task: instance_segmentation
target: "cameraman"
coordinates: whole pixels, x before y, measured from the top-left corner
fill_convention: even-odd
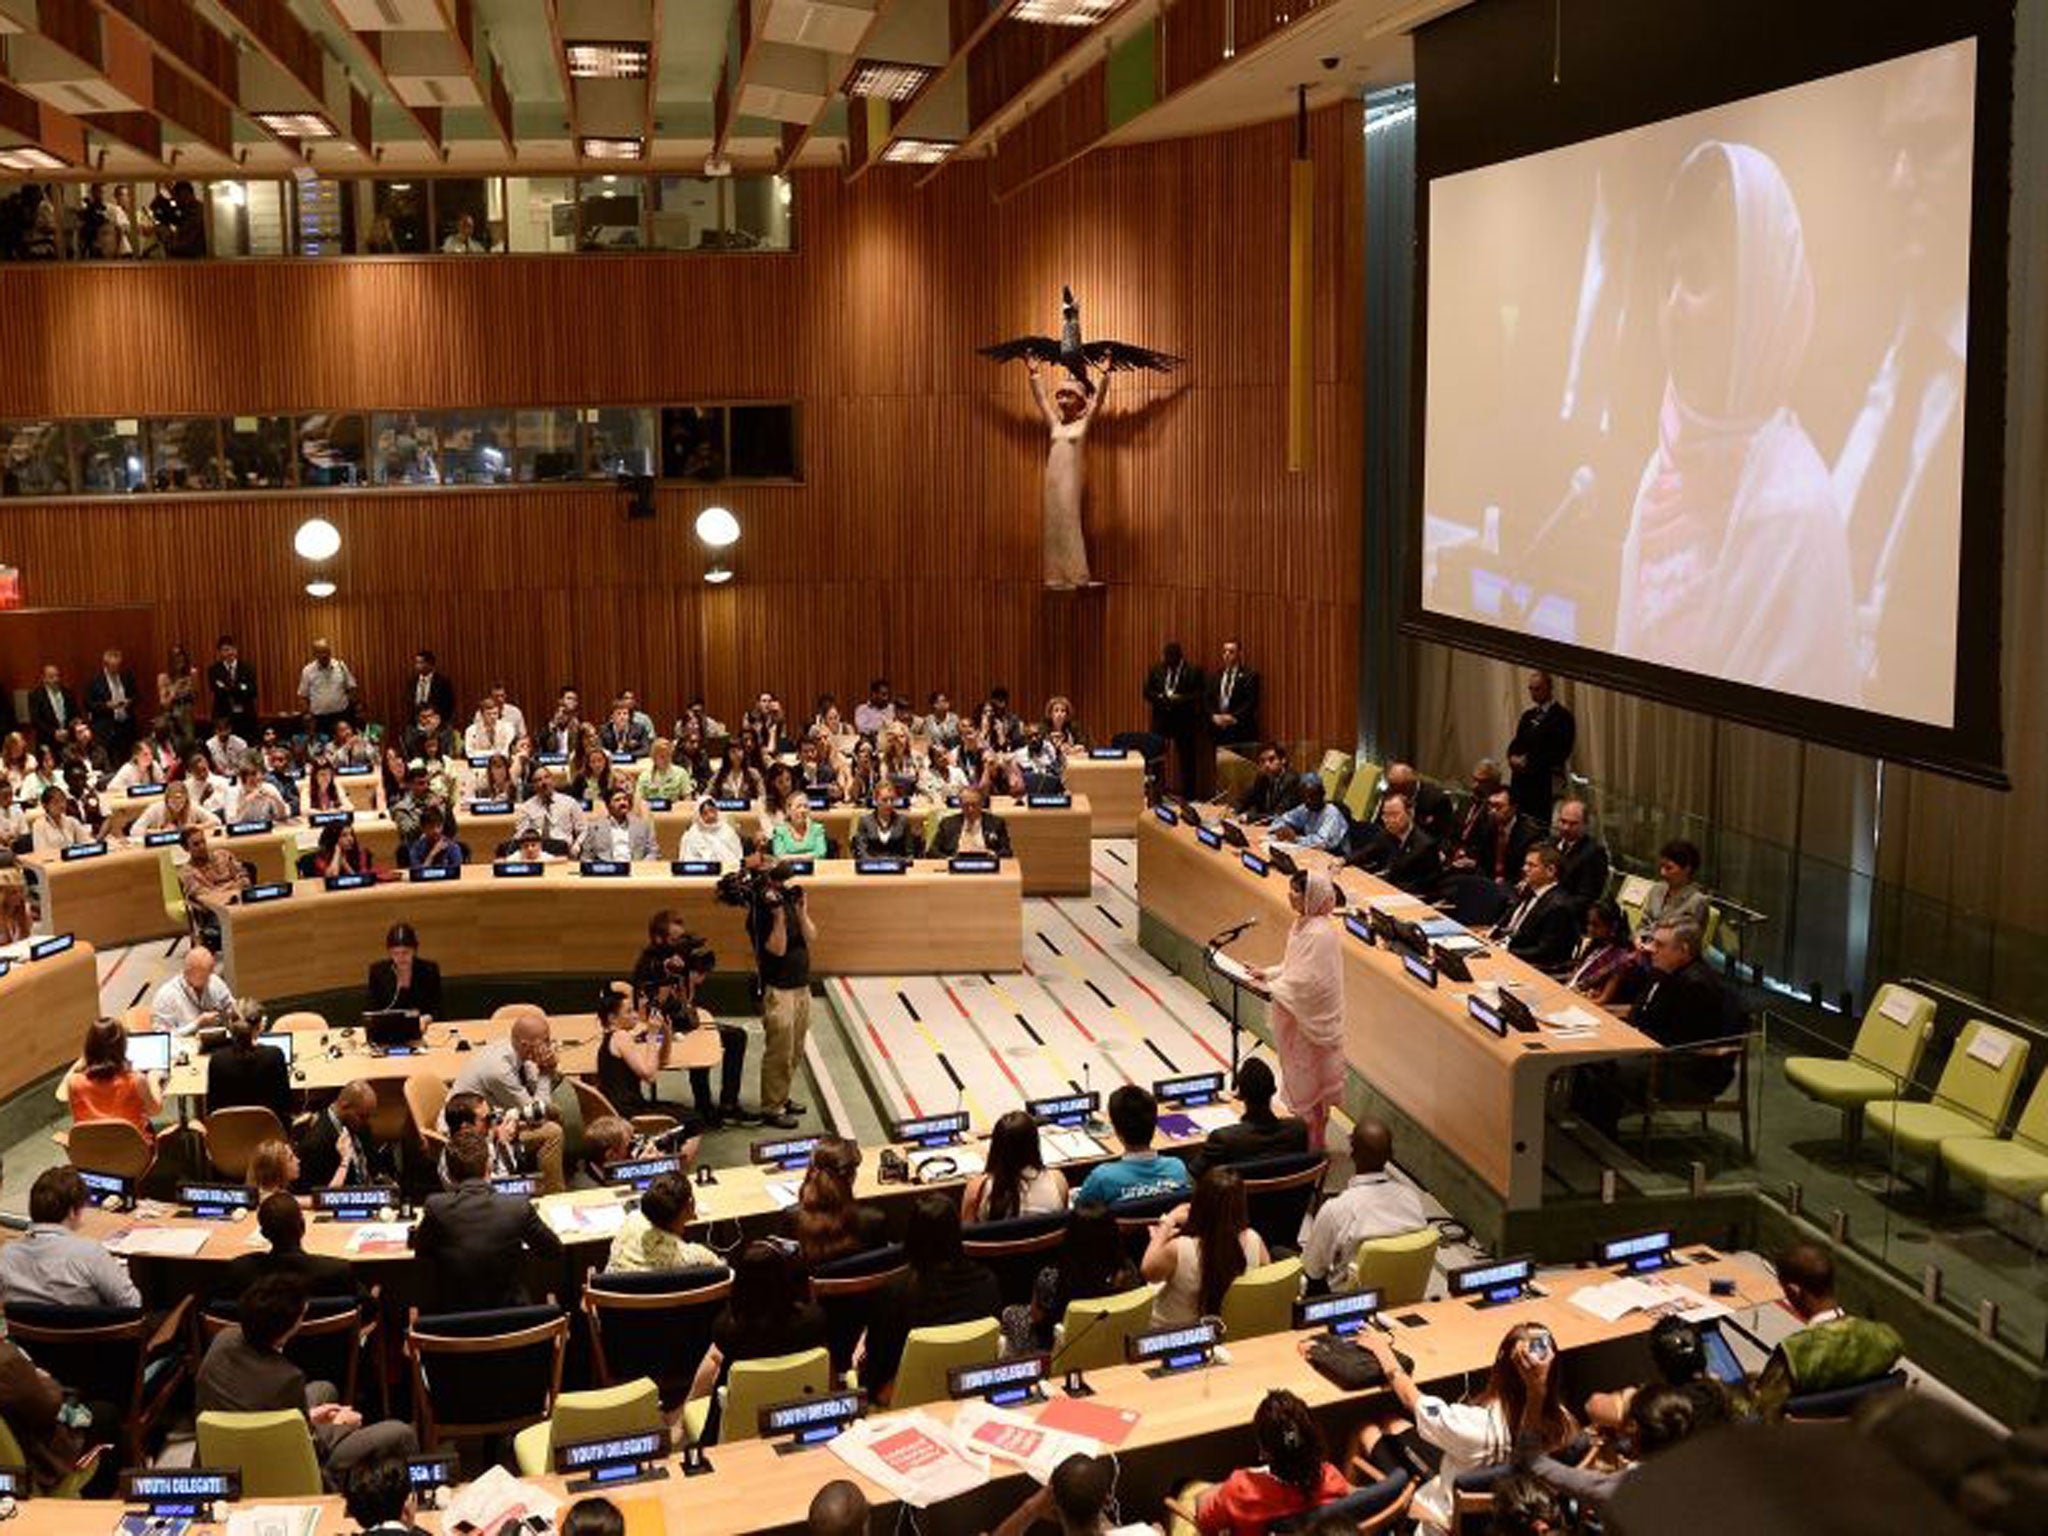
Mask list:
[[[639,1006],[649,1019],[661,1018],[673,1034],[708,1025],[717,1029],[721,1046],[720,1092],[716,1105],[712,1102],[710,1068],[691,1068],[689,1073],[696,1123],[715,1129],[729,1121],[741,1124],[755,1123],[758,1118],[741,1108],[740,1093],[747,1039],[746,1031],[735,1025],[716,1023],[694,1005],[694,996],[700,981],[711,971],[715,957],[703,941],[689,931],[680,912],[664,908],[651,916],[648,923],[648,942],[635,963],[631,983]]]
[[[494,1114],[480,1094],[455,1091],[446,1100],[442,1111],[446,1137],[450,1141],[463,1130],[474,1130],[484,1137],[489,1157],[488,1178],[516,1176],[521,1172],[517,1134],[521,1124],[517,1117]],[[454,1190],[459,1182],[448,1167],[445,1142],[435,1166],[441,1189]]]
[[[789,1098],[789,1089],[807,1036],[810,1002],[810,944],[816,940],[816,927],[808,913],[802,889],[790,883],[784,865],[778,863],[757,874],[748,887],[747,930],[754,947],[763,999],[764,1045],[760,1077],[760,1111],[764,1123],[782,1130],[794,1128],[805,1107]]]
[[[468,1093],[480,1096],[490,1108],[517,1122],[517,1142],[536,1161],[543,1194],[562,1192],[565,1187],[563,1128],[549,1118],[552,1096],[562,1080],[548,1018],[536,1007],[514,1015],[507,1037],[475,1050],[453,1084],[450,1097]]]

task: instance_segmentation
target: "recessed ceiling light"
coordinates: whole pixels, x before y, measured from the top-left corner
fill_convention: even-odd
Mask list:
[[[579,153],[584,158],[594,160],[636,160],[642,157],[644,146],[640,138],[585,136],[579,140]]]
[[[844,93],[851,97],[878,98],[896,102],[908,101],[936,72],[931,66],[874,60],[861,60],[849,77]]]
[[[48,151],[36,146],[19,146],[0,151],[0,168],[21,171],[52,171],[66,169],[67,162]]]
[[[335,128],[324,115],[314,112],[254,112],[253,119],[276,136],[302,140],[330,139],[337,136]]]
[[[1021,0],[1010,13],[1011,19],[1049,25],[1083,27],[1095,25],[1120,7],[1121,0]]]
[[[881,157],[884,162],[902,164],[938,164],[959,146],[956,141],[915,138],[900,138],[891,142],[884,150]]]
[[[646,77],[649,71],[650,53],[648,43],[633,41],[581,41],[564,43],[570,77],[580,79],[625,79]]]

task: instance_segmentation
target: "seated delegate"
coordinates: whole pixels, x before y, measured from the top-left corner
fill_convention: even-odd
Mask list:
[[[1157,1102],[1149,1091],[1128,1082],[1112,1092],[1107,1111],[1122,1151],[1119,1156],[1095,1166],[1075,1195],[1075,1202],[1093,1201],[1109,1204],[1191,1192],[1192,1186],[1184,1163],[1178,1159],[1152,1150],[1158,1115]]]
[[[1324,852],[1342,853],[1347,836],[1347,826],[1342,810],[1327,802],[1325,786],[1317,774],[1304,774],[1301,778],[1301,801],[1291,809],[1275,817],[1270,824],[1270,837],[1274,840]]]
[[[419,956],[419,935],[409,923],[401,922],[391,925],[385,938],[386,958],[373,962],[368,970],[365,998],[368,1012],[406,1011],[420,1013],[424,1022],[443,1015],[442,979],[438,964]]]

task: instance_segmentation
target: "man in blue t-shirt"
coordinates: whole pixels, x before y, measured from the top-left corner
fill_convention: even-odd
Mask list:
[[[1110,1094],[1109,1119],[1124,1150],[1121,1157],[1099,1165],[1089,1174],[1075,1197],[1075,1202],[1094,1201],[1112,1204],[1162,1195],[1187,1193],[1193,1188],[1183,1161],[1151,1150],[1158,1117],[1157,1103],[1149,1091],[1128,1083]]]

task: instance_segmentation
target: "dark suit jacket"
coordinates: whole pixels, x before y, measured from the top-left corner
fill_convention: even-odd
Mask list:
[[[1581,839],[1567,852],[1560,846],[1560,868],[1559,883],[1582,913],[1604,896],[1609,876],[1609,856],[1604,844],[1590,837]]]
[[[1258,1159],[1306,1152],[1310,1148],[1306,1123],[1291,1117],[1282,1117],[1265,1126],[1244,1120],[1212,1130],[1194,1155],[1186,1159],[1191,1176],[1197,1176],[1208,1169]]]
[[[207,1111],[231,1107],[258,1106],[271,1109],[285,1128],[291,1125],[293,1098],[288,1065],[281,1050],[273,1046],[260,1044],[245,1052],[230,1045],[215,1051],[207,1060]]]
[[[209,665],[206,675],[207,684],[212,694],[214,718],[228,717],[240,720],[254,720],[256,713],[257,688],[255,672],[246,659],[239,659],[233,681],[229,679],[225,666],[218,659]]]
[[[302,1249],[284,1253],[265,1251],[244,1253],[229,1261],[214,1294],[222,1300],[235,1300],[256,1280],[272,1273],[290,1274],[302,1281],[310,1298],[357,1297],[361,1291],[354,1272],[347,1260],[305,1253]]]
[[[420,1221],[411,1236],[411,1245],[434,1269],[440,1306],[445,1310],[481,1310],[526,1304],[525,1257],[528,1253],[550,1261],[563,1252],[559,1239],[527,1198],[496,1193],[486,1181],[469,1180],[452,1191],[427,1196]]]
[[[1439,844],[1454,842],[1459,828],[1459,821],[1449,795],[1440,787],[1418,779],[1415,792],[1411,801],[1411,811],[1417,824]]]
[[[949,858],[958,853],[963,820],[962,813],[955,812],[942,820],[935,834],[931,850],[932,857]],[[985,809],[982,816],[983,837],[989,851],[1005,857],[1009,857],[1012,851],[1005,819]]]
[[[899,811],[894,823],[887,829],[881,827],[872,812],[865,813],[859,818],[851,839],[853,857],[887,856],[915,858],[921,849],[921,841],[910,819]]]
[[[1547,815],[1554,792],[1554,777],[1570,758],[1575,741],[1575,721],[1569,709],[1554,701],[1543,709],[1533,705],[1523,711],[1507,750],[1510,756],[1523,755],[1528,766],[1511,771],[1510,789],[1517,806],[1532,815]]]
[[[1665,1047],[1681,1047],[1723,1038],[1735,1032],[1737,1027],[1728,998],[1715,974],[1703,961],[1698,960],[1668,976],[1653,970],[1629,1022]],[[1690,1059],[1666,1064],[1662,1075],[1666,1097],[1683,1090],[1703,1095],[1720,1092],[1734,1076],[1735,1065],[1732,1059]]]
[[[141,705],[132,672],[124,670],[119,674],[129,715],[125,724],[116,721],[112,712],[112,691],[103,670],[96,670],[86,689],[86,708],[95,733],[103,737],[113,730],[125,729],[133,733],[140,718]]]
[[[325,1187],[333,1177],[341,1161],[338,1143],[338,1133],[332,1116],[324,1110],[316,1115],[297,1141],[295,1149],[301,1172],[299,1187],[302,1191]],[[367,1138],[361,1145],[373,1178],[395,1178],[395,1161],[389,1149]]]
[[[1219,743],[1228,744],[1259,740],[1261,689],[1260,673],[1240,665],[1234,684],[1234,695],[1228,711],[1234,718],[1235,725],[1215,729],[1215,738]],[[1212,716],[1226,711],[1221,698],[1222,676],[1220,672],[1208,679],[1204,694],[1207,713]]]
[[[1206,681],[1202,669],[1191,661],[1182,661],[1176,693],[1170,702],[1166,697],[1167,668],[1156,663],[1148,673],[1144,687],[1144,696],[1151,709],[1151,728],[1155,733],[1171,737],[1184,734],[1194,729],[1199,722],[1201,707],[1206,694]]]
[[[451,680],[437,670],[429,675],[427,701],[438,713],[446,730],[453,723],[456,704],[456,690]],[[408,680],[406,686],[406,706],[402,718],[412,719],[417,717],[419,676],[415,672]]]
[[[1440,882],[1442,871],[1441,853],[1434,839],[1418,827],[1412,828],[1404,842],[1397,842],[1384,827],[1377,827],[1366,841],[1355,862],[1362,868],[1378,874],[1402,890],[1415,894],[1429,894]]]
[[[1505,849],[1501,846],[1498,829],[1490,816],[1482,818],[1467,835],[1463,850],[1477,865],[1480,872],[1490,878],[1511,885],[1520,883],[1526,852],[1538,841],[1539,833],[1534,823],[1518,815],[1509,827]]]
[[[60,725],[55,710],[42,683],[38,680],[29,690],[29,721],[43,742],[55,746],[61,731],[68,729],[70,723],[79,717],[75,695],[67,688],[60,686],[58,691],[64,703],[65,719]]]
[[[434,1018],[443,1017],[441,975],[437,963],[415,956],[413,982],[409,990],[401,993],[392,962],[387,958],[373,962],[369,968],[366,989],[367,1011],[384,1011],[394,1008],[415,1010]]]
[[[1269,819],[1284,814],[1301,802],[1301,774],[1284,771],[1271,779],[1263,774],[1256,775],[1237,805],[1238,813],[1248,818]]]
[[[1511,954],[1540,969],[1557,969],[1570,962],[1579,936],[1577,914],[1570,897],[1559,885],[1552,885],[1536,899],[1511,938],[1507,938],[1506,927],[1520,901],[1519,897],[1512,898],[1500,931]]]

